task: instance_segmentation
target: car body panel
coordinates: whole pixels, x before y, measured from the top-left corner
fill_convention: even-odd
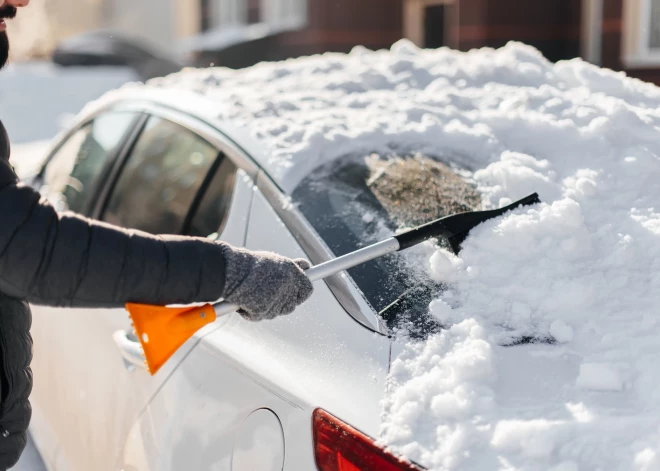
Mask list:
[[[193,346],[194,340],[188,341],[156,376],[132,374],[127,368],[111,337],[115,331],[130,329],[130,322],[125,311],[121,309],[63,309],[35,306],[33,310],[34,322],[32,332],[35,345],[33,367],[35,380],[31,399],[36,405],[41,417],[56,434],[58,442],[58,454],[65,454],[71,469],[109,469],[122,446],[126,435],[141,411],[188,350]],[[37,430],[34,437],[39,443],[40,437]]]
[[[285,449],[284,434],[281,423],[275,413],[268,409],[263,408],[255,411],[244,421],[239,430],[238,438],[233,447],[231,466],[232,471],[251,471],[255,469],[266,471],[281,471],[284,465]]]
[[[34,320],[32,331],[35,345],[33,367],[35,382],[31,398],[35,404],[36,420],[33,424],[35,439],[57,471],[89,469],[111,469],[124,445],[127,434],[150,399],[204,333],[204,329],[184,344],[153,378],[144,371],[134,371],[125,363],[112,338],[114,331],[131,329],[127,312],[122,309],[62,309],[43,306],[32,306]],[[231,206],[224,231],[229,242],[242,245],[246,232],[248,211],[253,191],[252,179],[243,171],[239,169]]]
[[[314,469],[312,429],[312,413],[315,408],[322,407],[368,434],[377,435],[380,425],[379,403],[384,393],[389,363],[389,339],[363,327],[344,312],[328,287],[322,282],[316,282],[313,297],[290,315],[259,323],[247,322],[235,313],[218,320],[222,325],[206,334],[159,392],[131,432],[120,468],[127,470],[177,470],[184,462],[189,469],[230,470],[232,455],[243,423],[256,409],[267,408],[275,413],[281,422],[285,439],[285,470]],[[306,257],[301,248],[261,193],[255,190],[246,246],[251,249],[274,250],[291,257]]]

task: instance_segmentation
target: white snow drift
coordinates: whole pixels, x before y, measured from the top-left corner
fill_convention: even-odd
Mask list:
[[[462,53],[447,49],[421,50],[402,40],[389,51],[372,52],[358,47],[349,55],[332,54],[260,65],[241,71],[221,69],[191,70],[151,82],[151,86],[193,90],[215,105],[216,116],[242,126],[257,139],[268,157],[267,167],[289,191],[313,166],[348,153],[363,152],[419,151],[454,159],[474,170],[470,177],[484,194],[484,207],[496,207],[536,191],[544,203],[514,211],[473,230],[458,258],[440,249],[429,258],[428,269],[434,278],[448,284],[448,291],[429,308],[448,328],[424,342],[396,345],[390,386],[383,404],[382,443],[431,469],[555,469],[660,469],[660,140],[660,89],[578,60],[550,64],[533,48],[514,42],[499,50],[485,49]],[[538,342],[511,346],[527,338]]]

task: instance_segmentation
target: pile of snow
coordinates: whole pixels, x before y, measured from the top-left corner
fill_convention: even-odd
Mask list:
[[[371,52],[358,47],[349,55],[332,54],[257,66],[241,71],[218,69],[185,72],[150,82],[154,86],[192,89],[217,106],[217,117],[245,127],[266,151],[266,166],[289,191],[315,165],[351,153],[421,152],[452,156],[475,170],[472,178],[484,196],[484,207],[496,207],[536,191],[544,203],[519,209],[473,230],[458,258],[443,250],[435,250],[428,263],[429,274],[450,287],[429,309],[448,328],[423,342],[395,345],[390,384],[383,406],[382,443],[431,469],[556,469],[660,469],[660,200],[660,88],[575,60],[551,64],[533,48],[514,42],[499,50],[485,49],[463,53],[446,49],[420,50],[404,40],[388,51]],[[524,339],[543,339],[547,342],[508,346]]]

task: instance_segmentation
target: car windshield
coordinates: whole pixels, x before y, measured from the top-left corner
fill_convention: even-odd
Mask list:
[[[316,169],[297,186],[292,195],[293,202],[328,245],[335,255],[342,255],[388,237],[401,228],[412,227],[447,215],[476,209],[480,203],[479,195],[470,183],[459,175],[460,171],[439,159],[421,155],[401,156],[346,156]],[[385,256],[353,268],[347,271],[371,305],[381,316],[392,331],[403,331],[414,337],[423,336],[442,328],[428,314],[428,304],[445,288],[429,277],[425,269],[428,252],[413,249],[408,251]]]

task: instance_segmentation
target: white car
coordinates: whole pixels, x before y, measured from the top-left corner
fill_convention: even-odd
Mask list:
[[[198,331],[153,377],[146,371],[137,339],[133,335],[124,309],[57,309],[33,305],[34,373],[32,435],[49,470],[227,470],[240,471],[319,470],[323,471],[419,469],[394,457],[373,442],[381,425],[381,401],[385,394],[392,350],[392,328],[406,321],[419,327],[421,334],[436,327],[424,317],[436,286],[398,268],[402,260],[390,255],[315,284],[314,296],[291,315],[260,323],[248,323],[235,312]],[[58,138],[42,169],[28,180],[61,210],[72,210],[111,223],[152,232],[217,237],[237,246],[274,251],[292,257],[304,257],[316,264],[359,248],[390,233],[378,211],[384,209],[366,188],[366,167],[352,156],[311,172],[291,194],[285,194],[262,167],[262,158],[247,137],[197,112],[202,102],[173,100],[166,90],[137,88],[88,108],[68,131]]]

